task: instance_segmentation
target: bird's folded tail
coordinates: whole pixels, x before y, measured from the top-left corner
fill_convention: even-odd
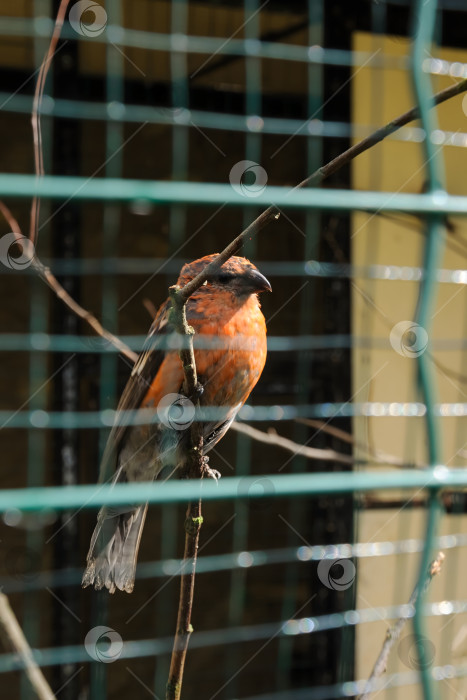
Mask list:
[[[97,523],[91,539],[90,547],[87,557],[87,563],[82,582],[83,588],[92,585],[98,590],[106,587],[111,594],[117,589],[131,593],[134,585],[137,556],[148,506],[144,504],[131,509],[123,509],[103,507],[99,513]]]

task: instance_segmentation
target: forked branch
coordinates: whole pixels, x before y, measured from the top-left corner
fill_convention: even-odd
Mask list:
[[[367,688],[358,700],[369,700],[371,693],[377,690],[375,686],[375,680],[380,677],[386,672],[388,660],[392,649],[400,637],[402,630],[408,619],[408,616],[399,618],[393,626],[387,630],[386,637],[379,655],[376,661],[367,683]],[[416,585],[412,594],[409,600],[408,607],[413,608],[421,592],[426,590],[430,584],[434,576],[440,572],[445,556],[443,552],[439,552],[437,556],[432,562],[421,585]]]

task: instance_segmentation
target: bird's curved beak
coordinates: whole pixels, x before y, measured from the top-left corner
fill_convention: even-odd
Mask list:
[[[259,292],[267,291],[272,292],[272,288],[270,283],[267,278],[263,275],[257,270],[250,270],[246,276],[249,284],[253,287],[254,291]]]

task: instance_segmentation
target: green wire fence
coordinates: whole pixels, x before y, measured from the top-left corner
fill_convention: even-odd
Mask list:
[[[413,323],[431,335],[439,287],[464,295],[467,273],[448,254],[466,255],[465,239],[445,227],[467,215],[467,197],[461,188],[449,194],[442,143],[462,153],[466,145],[462,107],[455,127],[441,131],[432,104],[434,77],[442,73],[455,81],[467,76],[466,63],[436,57],[466,12],[461,3],[430,0],[347,3],[315,0],[293,4],[251,1],[225,3],[150,0],[132,5],[116,0],[71,2],[40,105],[45,176],[34,175],[29,125],[35,81],[50,41],[59,3],[38,0],[0,15],[0,60],[6,79],[0,93],[5,149],[0,196],[24,226],[33,195],[42,202],[36,251],[68,292],[134,351],[141,351],[150,319],[141,301],[150,297],[157,309],[185,261],[221,250],[270,204],[280,211],[279,221],[246,242],[243,252],[271,279],[274,295],[263,303],[268,325],[268,362],[263,378],[237,419],[261,428],[266,449],[255,434],[231,431],[210,458],[224,475],[218,484],[208,480],[95,485],[99,462],[131,364],[105,339],[92,336],[69,308],[64,308],[27,264],[21,269],[0,245],[4,310],[0,346],[6,372],[0,415],[4,473],[0,495],[3,594],[8,595],[33,655],[59,698],[163,697],[173,640],[183,537],[183,505],[199,496],[206,505],[194,602],[194,626],[182,696],[247,700],[357,697],[368,691],[370,668],[360,646],[370,626],[407,617],[407,635],[413,630],[411,654],[395,643],[392,652],[403,665],[371,680],[371,689],[389,699],[415,692],[425,699],[461,696],[467,663],[461,651],[467,601],[462,593],[466,470],[462,420],[467,414],[462,372],[444,367],[458,400],[437,394],[438,355],[448,352],[465,370],[465,319],[451,318],[452,335],[433,334],[428,350],[415,353],[410,401],[393,377],[400,398],[362,399],[351,379],[352,354],[381,352],[391,347],[388,335],[356,333],[351,318],[351,284],[373,281],[418,291]],[[293,186],[379,127],[376,85],[371,128],[351,120],[352,82],[363,68],[395,71],[402,81],[410,77],[420,118],[388,136],[390,145],[418,144],[423,153],[424,191],[384,191],[374,173],[374,190],[351,190],[352,179],[345,167],[328,183],[294,190]],[[135,593],[123,599],[80,589],[82,566],[97,507],[147,501],[155,507],[144,537]],[[379,221],[403,214],[423,223],[422,258],[397,261],[353,258],[351,215],[358,210]],[[359,445],[353,427],[382,419],[408,422],[403,461],[392,462],[384,451]],[[377,37],[398,33],[412,38],[411,53],[396,55],[352,49],[349,26]],[[37,697],[27,678],[25,658],[7,647],[0,659],[7,697]],[[397,538],[360,540],[361,515],[375,505],[385,514],[391,498],[400,503],[387,519],[399,521]],[[400,563],[382,606],[364,600],[371,583],[360,572],[368,561],[384,567],[392,556]],[[246,194],[228,175],[238,162],[270,163],[264,184]],[[423,584],[435,551],[447,554],[434,596]],[[448,461],[443,444],[446,420],[455,422],[458,450]],[[328,586],[321,563],[337,562],[343,572]],[[413,446],[420,419],[424,426],[422,466]],[[313,463],[299,447],[312,442],[320,451]],[[128,424],[151,420],[134,411],[124,417]],[[416,507],[423,509],[424,523],[407,520]],[[419,593],[414,605],[408,605],[410,590],[418,583]],[[429,625],[445,617],[448,621],[439,632]],[[349,561],[354,575],[339,588],[347,569]],[[457,637],[445,625],[460,620]],[[213,409],[205,408],[199,418],[212,419]],[[287,434],[288,445],[273,442]],[[99,633],[109,647],[98,646]]]

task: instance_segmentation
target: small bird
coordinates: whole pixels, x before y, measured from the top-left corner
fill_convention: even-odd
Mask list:
[[[258,293],[272,290],[269,282],[247,258],[233,256],[190,297],[186,305],[187,322],[195,329],[194,352],[199,386],[200,407],[214,407],[216,415],[203,422],[203,457],[223,437],[259,379],[266,361],[266,323],[260,308]],[[116,423],[109,436],[100,468],[100,482],[120,483],[169,478],[184,465],[185,448],[194,416],[194,404],[182,394],[184,375],[178,351],[169,349],[171,335],[174,331],[169,314],[171,303],[168,298],[158,310],[143,348],[119,402]],[[95,529],[92,535],[82,587],[92,585],[97,589],[107,588],[111,594],[117,589],[131,593],[134,587],[137,556],[148,504],[118,507],[103,506],[99,512]],[[177,282],[178,287],[183,287],[217,257],[215,253],[184,265]],[[118,418],[128,410],[144,411],[146,424],[126,426]],[[158,420],[148,422],[147,413]],[[207,471],[216,476],[220,475],[207,467]]]

